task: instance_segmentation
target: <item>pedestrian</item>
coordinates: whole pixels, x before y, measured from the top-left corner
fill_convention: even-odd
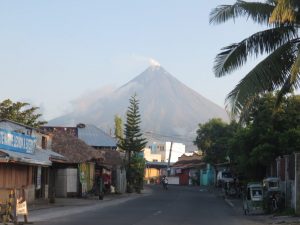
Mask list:
[[[164,175],[162,179],[162,182],[163,188],[167,190],[168,188],[168,180],[166,176]]]

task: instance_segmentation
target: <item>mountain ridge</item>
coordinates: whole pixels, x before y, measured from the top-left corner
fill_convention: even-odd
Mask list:
[[[196,136],[196,131],[198,124],[207,122],[209,119],[217,117],[227,121],[229,120],[225,110],[221,107],[196,92],[181,82],[175,77],[169,73],[161,66],[149,66],[146,70],[123,85],[107,96],[100,98],[88,108],[79,112],[73,112],[50,121],[48,125],[65,125],[66,122],[79,123],[79,122],[92,123],[107,131],[107,128],[113,129],[114,125],[114,115],[120,115],[125,122],[125,114],[129,104],[129,98],[136,93],[139,100],[139,105],[142,122],[141,129],[146,132],[149,131],[169,136],[182,136],[189,137]]]

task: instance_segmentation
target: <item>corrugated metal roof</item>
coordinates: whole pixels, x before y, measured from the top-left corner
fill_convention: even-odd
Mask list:
[[[0,149],[0,152],[4,153],[7,155],[8,161],[14,161],[22,163],[39,165],[50,166],[52,165],[52,162],[50,160],[51,157],[55,157],[59,158],[64,159],[64,156],[61,155],[50,150],[44,150],[36,148],[34,154],[29,154],[11,151],[9,150]]]
[[[87,145],[95,147],[109,147],[116,148],[117,142],[116,144],[116,140],[107,134],[99,128],[93,125],[88,124],[84,124],[86,125],[82,127],[78,127],[78,138],[84,141]]]

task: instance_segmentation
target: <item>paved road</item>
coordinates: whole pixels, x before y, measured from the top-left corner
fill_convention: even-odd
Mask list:
[[[253,225],[264,224],[250,217],[246,217],[240,214],[226,203],[223,198],[218,197],[214,194],[196,187],[187,187],[171,186],[168,191],[163,190],[160,186],[152,186],[153,191],[151,195],[135,198],[129,201],[118,202],[121,204],[114,204],[104,207],[100,204],[94,205],[87,210],[83,208],[83,213],[79,210],[74,214],[67,214],[63,217],[53,218],[51,220],[35,222],[36,225],[83,225],[160,225],[224,225]],[[62,208],[62,214],[64,215]]]

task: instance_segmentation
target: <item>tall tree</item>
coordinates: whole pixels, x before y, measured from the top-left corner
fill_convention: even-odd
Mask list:
[[[46,121],[40,121],[39,119],[43,115],[35,112],[40,108],[36,107],[30,106],[30,104],[25,102],[13,102],[9,99],[6,99],[0,103],[0,119],[7,119],[20,123],[33,127],[37,128],[47,123]]]
[[[122,139],[123,137],[123,125],[122,118],[120,116],[116,115],[115,116],[114,121],[115,125],[115,129],[114,134],[118,141]]]
[[[139,111],[139,102],[137,98],[136,94],[130,98],[130,104],[127,111],[126,116],[126,120],[124,134],[124,138],[121,138],[118,147],[122,149],[126,152],[127,158],[127,179],[129,187],[131,187],[133,183],[134,180],[132,176],[132,170],[131,161],[132,156],[135,155],[143,150],[147,143],[146,139],[142,137],[143,133],[142,135],[140,128],[141,118]]]
[[[267,29],[256,33],[246,38],[240,42],[232,44],[223,48],[221,52],[215,57],[214,72],[217,77],[221,77],[230,73],[245,64],[249,57],[257,57],[260,55],[267,55],[264,59],[255,66],[236,86],[227,96],[226,101],[227,109],[229,106],[232,115],[238,115],[242,112],[248,111],[252,106],[256,98],[267,91],[280,90],[277,97],[277,105],[285,94],[290,92],[299,87],[300,79],[300,40],[298,36],[300,21],[300,1],[296,0],[267,0],[263,2],[249,2],[238,0],[232,5],[221,5],[212,10],[210,17],[210,23],[219,24],[238,17],[246,17],[246,19],[251,19],[256,23],[266,25]]]

